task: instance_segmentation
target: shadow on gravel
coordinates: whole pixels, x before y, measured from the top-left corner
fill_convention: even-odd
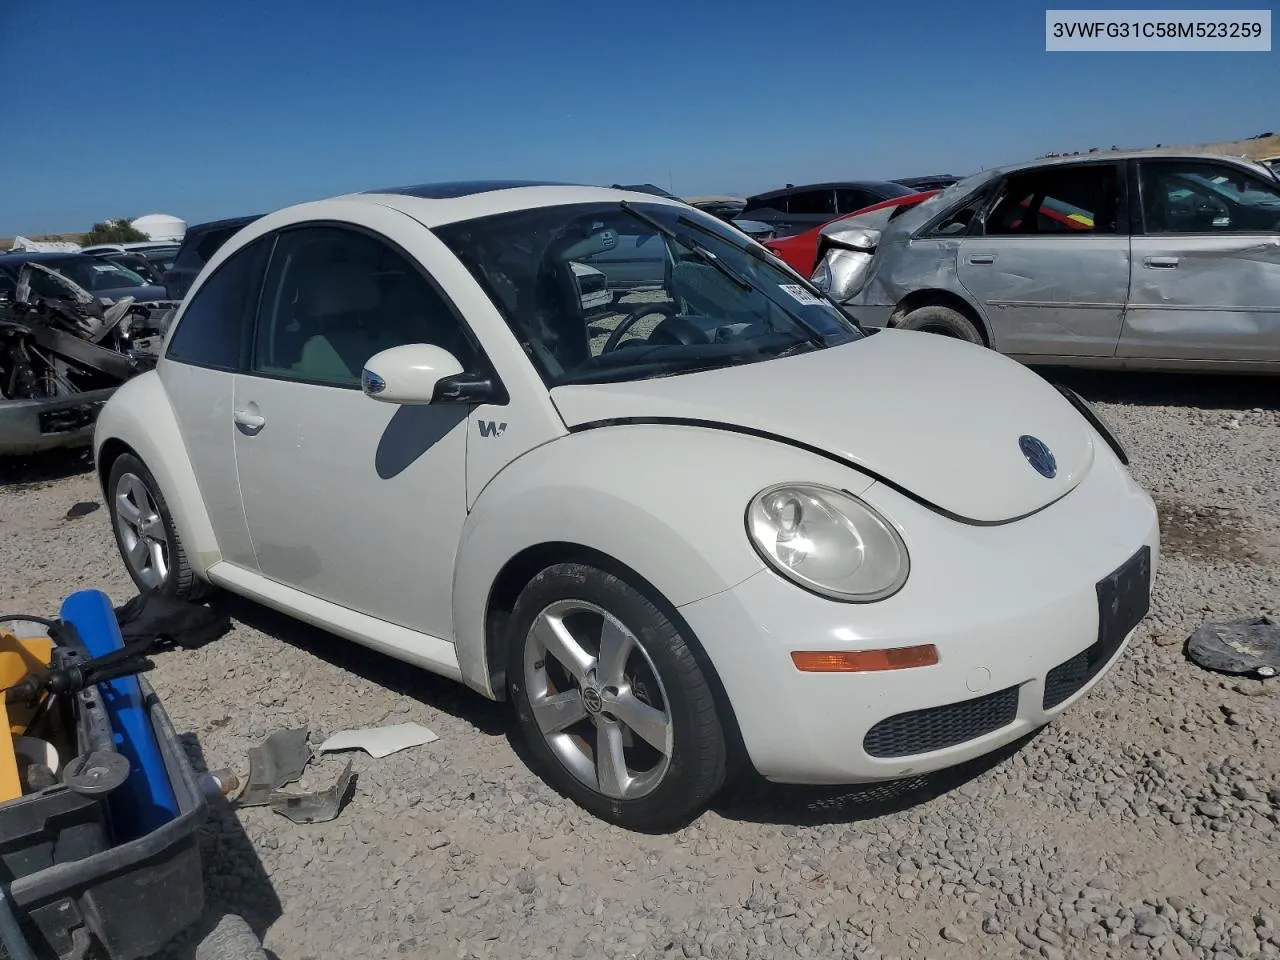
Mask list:
[[[91,472],[93,468],[91,450],[85,449],[70,451],[54,451],[26,456],[0,456],[0,487],[6,487],[15,492],[39,488],[61,480]]]
[[[1064,368],[1032,367],[1035,372],[1047,380],[1070,387],[1091,402],[1157,406],[1183,406],[1214,410],[1262,409],[1271,411],[1280,410],[1280,390],[1276,376],[1198,373],[1150,373],[1126,371],[1095,371]]]
[[[201,939],[227,914],[237,914],[245,920],[260,940],[282,913],[282,907],[263,865],[230,805],[224,798],[210,799],[208,818],[200,830],[200,843],[205,892],[205,912],[199,924],[179,936],[160,952],[158,960],[191,960]],[[199,741],[195,734],[185,733],[178,737],[197,775],[208,771],[208,767]],[[267,957],[276,960],[275,955],[267,951]]]
[[[962,765],[938,772],[887,782],[848,786],[797,786],[770,783],[752,772],[743,775],[738,782],[727,787],[712,809],[727,819],[756,823],[810,826],[864,821],[898,813],[933,800],[965,785],[1004,762],[1041,734],[1041,728],[1000,749]]]
[[[508,718],[504,706],[486,699],[458,682],[412,666],[246,599],[221,592],[210,604],[234,619],[312,654],[334,666],[358,675],[375,684],[445,712],[469,724],[485,735],[499,736],[506,733]]]

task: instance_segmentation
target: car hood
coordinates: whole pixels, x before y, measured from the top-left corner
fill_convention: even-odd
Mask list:
[[[613,384],[566,385],[551,390],[552,401],[571,430],[627,422],[677,422],[769,436],[846,462],[938,511],[968,523],[995,524],[1022,518],[1056,501],[1077,486],[1093,464],[1095,435],[1085,419],[1053,386],[1020,364],[993,351],[936,334],[885,330],[851,343],[805,354],[691,374]],[[1040,439],[1053,453],[1058,471],[1050,478],[1034,469],[1020,442],[1023,435]]]

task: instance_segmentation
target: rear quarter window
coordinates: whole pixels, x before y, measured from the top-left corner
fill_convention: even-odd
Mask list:
[[[248,340],[248,328],[252,321],[264,269],[273,238],[269,236],[257,239],[228,258],[195,293],[178,322],[165,352],[165,360],[219,370],[234,371],[242,369]]]

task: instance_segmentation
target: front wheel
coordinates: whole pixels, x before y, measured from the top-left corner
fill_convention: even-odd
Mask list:
[[[108,506],[117,545],[131,578],[141,593],[155,593],[181,600],[198,600],[208,595],[212,589],[196,577],[190,565],[166,501],[154,477],[143,462],[131,454],[122,454],[113,462],[107,484]]]
[[[568,562],[544,569],[523,590],[513,612],[508,684],[521,733],[545,779],[594,815],[628,829],[658,831],[676,828],[702,813],[726,780],[727,743],[712,691],[688,643],[668,617],[643,593],[619,577],[590,566]]]
[[[901,329],[939,334],[983,346],[983,339],[981,333],[975,324],[963,314],[953,308],[939,304],[918,307],[906,314],[896,326]]]

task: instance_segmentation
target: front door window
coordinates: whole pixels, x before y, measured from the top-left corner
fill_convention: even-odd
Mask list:
[[[474,351],[458,320],[430,283],[395,248],[360,231],[319,225],[285,232],[279,236],[264,286],[251,371],[267,376],[358,389],[365,361],[382,350],[409,343],[431,343],[450,351],[466,369],[472,366]]]

